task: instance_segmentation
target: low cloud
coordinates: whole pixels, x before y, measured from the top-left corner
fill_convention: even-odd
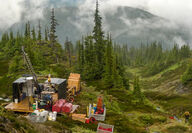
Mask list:
[[[148,11],[159,16],[175,21],[175,22],[184,24],[190,26],[188,25],[192,26],[192,19],[191,15],[192,9],[192,1],[190,0],[117,0],[100,0],[100,3],[102,3],[106,6],[104,7],[124,6],[127,6],[140,8]],[[90,0],[88,1],[93,1],[93,4],[95,0]]]
[[[111,14],[109,15],[115,14],[118,10],[118,6],[126,6],[138,8],[143,9],[151,13],[166,19],[156,20],[147,20],[142,18],[138,18],[134,20],[127,19],[125,11],[119,18],[125,24],[126,28],[122,29],[117,29],[113,32],[113,36],[117,37],[125,33],[129,30],[133,31],[129,34],[135,35],[139,35],[144,33],[142,32],[148,32],[144,29],[161,29],[161,27],[170,30],[174,30],[179,31],[179,28],[189,36],[189,39],[192,34],[192,19],[191,15],[192,9],[192,1],[190,0],[131,0],[99,0],[99,4],[100,12],[103,18],[103,23],[104,23],[103,27],[106,32],[111,31],[111,28],[107,21],[106,14]],[[1,14],[0,15],[0,31],[5,30],[9,28],[13,25],[21,21],[26,20],[32,21],[31,20],[43,19],[43,9],[47,7],[62,7],[68,5],[74,5],[79,7],[79,11],[76,15],[76,20],[74,21],[73,19],[69,20],[72,24],[78,28],[84,34],[90,33],[93,25],[93,20],[95,5],[96,0],[36,0],[5,0],[1,1],[0,10]],[[186,42],[186,37],[184,40],[182,36],[176,35],[171,40],[172,42],[176,42],[180,44],[188,43],[192,43],[192,39]],[[158,33],[157,37],[164,39],[171,39],[162,33]],[[24,18],[21,17],[24,16]],[[186,29],[186,31],[183,30]]]
[[[22,15],[24,15],[27,20],[32,20],[36,19],[43,18],[43,12],[42,14],[43,8],[45,8],[48,4],[48,0],[3,0],[2,2],[1,0],[0,10],[1,14],[0,15],[0,28],[1,30],[5,30],[11,27],[12,25],[21,21],[23,21]]]
[[[135,34],[142,33],[144,29],[148,28],[151,29],[159,29],[160,31],[157,36],[162,37],[162,41],[164,39],[168,39],[169,41],[173,43],[184,44],[192,43],[192,39],[188,39],[186,42],[182,37],[184,36],[176,36],[172,38],[168,37],[167,37],[161,33],[161,28],[162,28],[179,32],[179,28],[183,29],[187,29],[186,34],[188,34],[188,36],[192,36],[192,19],[191,15],[192,9],[192,1],[190,0],[138,0],[134,0],[136,1],[130,0],[99,0],[101,14],[104,19],[104,24],[105,22],[104,28],[108,30],[110,30],[110,28],[105,21],[105,13],[114,14],[116,13],[119,6],[125,6],[138,8],[143,9],[162,18],[162,20],[149,20],[149,21],[145,19],[139,18],[133,21],[128,19],[124,13],[120,16],[121,20],[130,28],[118,30],[114,33],[114,37],[116,37],[124,33],[126,33],[127,30],[131,30],[133,32],[130,34]],[[85,0],[83,4],[79,6],[83,9],[85,9],[80,12],[81,14],[87,12],[89,11],[87,10],[94,10],[95,8],[95,4],[96,0]]]
[[[20,5],[23,0],[16,0],[18,1],[14,0],[15,1],[11,0],[3,0],[2,2],[1,0],[0,13],[1,11],[0,20],[0,29],[6,29],[8,28],[13,24],[20,21],[21,13],[23,10],[20,6]]]

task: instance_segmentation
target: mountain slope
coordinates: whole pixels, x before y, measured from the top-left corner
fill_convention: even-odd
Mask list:
[[[171,44],[175,42],[179,44],[179,45],[183,45],[183,43],[190,43],[189,31],[183,27],[181,27],[178,25],[160,17],[154,15],[146,11],[136,8],[119,6],[119,7],[112,9],[104,10],[102,13],[103,21],[103,25],[104,31],[109,32],[112,34],[114,40],[119,43],[126,43],[130,45],[140,45],[141,43],[145,43],[154,41],[158,41],[163,43],[164,45]],[[94,9],[84,9],[83,7],[69,6],[64,7],[55,9],[56,18],[57,18],[59,25],[57,28],[57,33],[59,37],[59,41],[63,43],[67,36],[74,42],[80,39],[82,35],[91,34],[93,27],[93,23]],[[25,22],[27,22],[29,18],[29,14],[23,13],[21,20],[24,20],[20,23],[15,24],[10,28],[15,31],[22,29],[22,32],[24,32],[25,26]],[[50,10],[49,8],[45,8],[43,12],[44,18],[41,19],[42,27],[43,27],[42,32],[44,32],[44,27],[49,26]],[[38,20],[32,20],[31,23],[37,27]]]

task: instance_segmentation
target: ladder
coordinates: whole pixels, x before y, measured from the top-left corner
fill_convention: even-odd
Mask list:
[[[32,66],[32,64],[28,55],[25,51],[24,48],[24,46],[22,46],[22,51],[25,62],[28,69],[32,75],[35,82],[35,87],[39,90],[40,89],[38,84],[37,77],[34,70]]]

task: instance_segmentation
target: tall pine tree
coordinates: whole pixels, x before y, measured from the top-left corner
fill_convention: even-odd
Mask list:
[[[35,28],[34,26],[31,32],[32,32],[32,38],[35,42],[36,40],[36,33]]]
[[[29,32],[31,32],[30,27],[30,23],[29,20],[26,24],[25,29],[25,34],[24,32],[25,38],[30,38],[31,37],[31,33]]]
[[[65,52],[67,56],[67,58],[69,62],[69,66],[71,67],[72,63],[71,55],[72,57],[71,53],[72,55],[71,47],[72,49],[72,43],[68,40],[68,36],[66,39],[65,45],[64,43],[65,47]]]
[[[110,35],[108,35],[107,42],[106,50],[105,55],[105,63],[104,72],[105,70],[103,77],[104,75],[104,79],[105,87],[107,88],[111,88],[113,85],[113,79],[111,78],[113,73],[112,71],[113,67],[113,54],[114,54],[112,50],[113,50],[112,45],[112,41]]]
[[[45,35],[44,33],[45,37],[45,41],[48,41],[48,30],[46,26],[45,31]]]
[[[53,47],[56,42],[57,37],[56,34],[56,27],[58,24],[56,18],[55,20],[54,7],[51,12],[51,19],[50,17],[51,21],[51,24],[49,37],[51,42],[51,46]]]
[[[134,85],[133,95],[135,96],[136,100],[140,101],[139,102],[139,103],[143,103],[144,98],[142,93],[141,90],[139,83],[139,79],[136,75],[134,82],[133,87]]]
[[[24,34],[26,39],[28,36],[28,24],[26,22],[25,27],[25,33]]]
[[[41,26],[40,20],[39,19],[38,30],[38,41],[41,41],[42,39]]]
[[[81,73],[83,73],[84,67],[84,47],[83,36],[82,39],[82,43],[81,41],[77,41],[78,49],[78,71]]]
[[[31,33],[30,22],[28,20],[27,30],[28,28],[27,32],[28,30],[28,38],[31,38]]]
[[[94,18],[95,25],[93,31],[93,36],[95,43],[95,47],[94,45],[95,49],[96,59],[95,65],[97,66],[98,70],[97,77],[95,78],[101,78],[101,76],[104,70],[104,64],[105,60],[104,57],[105,49],[104,36],[104,32],[102,30],[102,18],[99,13],[99,7],[98,0],[97,0],[96,5],[96,9],[95,13]]]

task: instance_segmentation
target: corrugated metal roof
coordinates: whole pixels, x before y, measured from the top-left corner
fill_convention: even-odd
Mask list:
[[[51,84],[58,84],[58,85],[64,82],[66,82],[66,79],[56,78],[51,78]],[[46,80],[45,83],[48,83],[48,80]]]
[[[14,81],[13,83],[24,83],[28,80],[32,80],[34,78],[32,77],[20,77],[20,78]]]

